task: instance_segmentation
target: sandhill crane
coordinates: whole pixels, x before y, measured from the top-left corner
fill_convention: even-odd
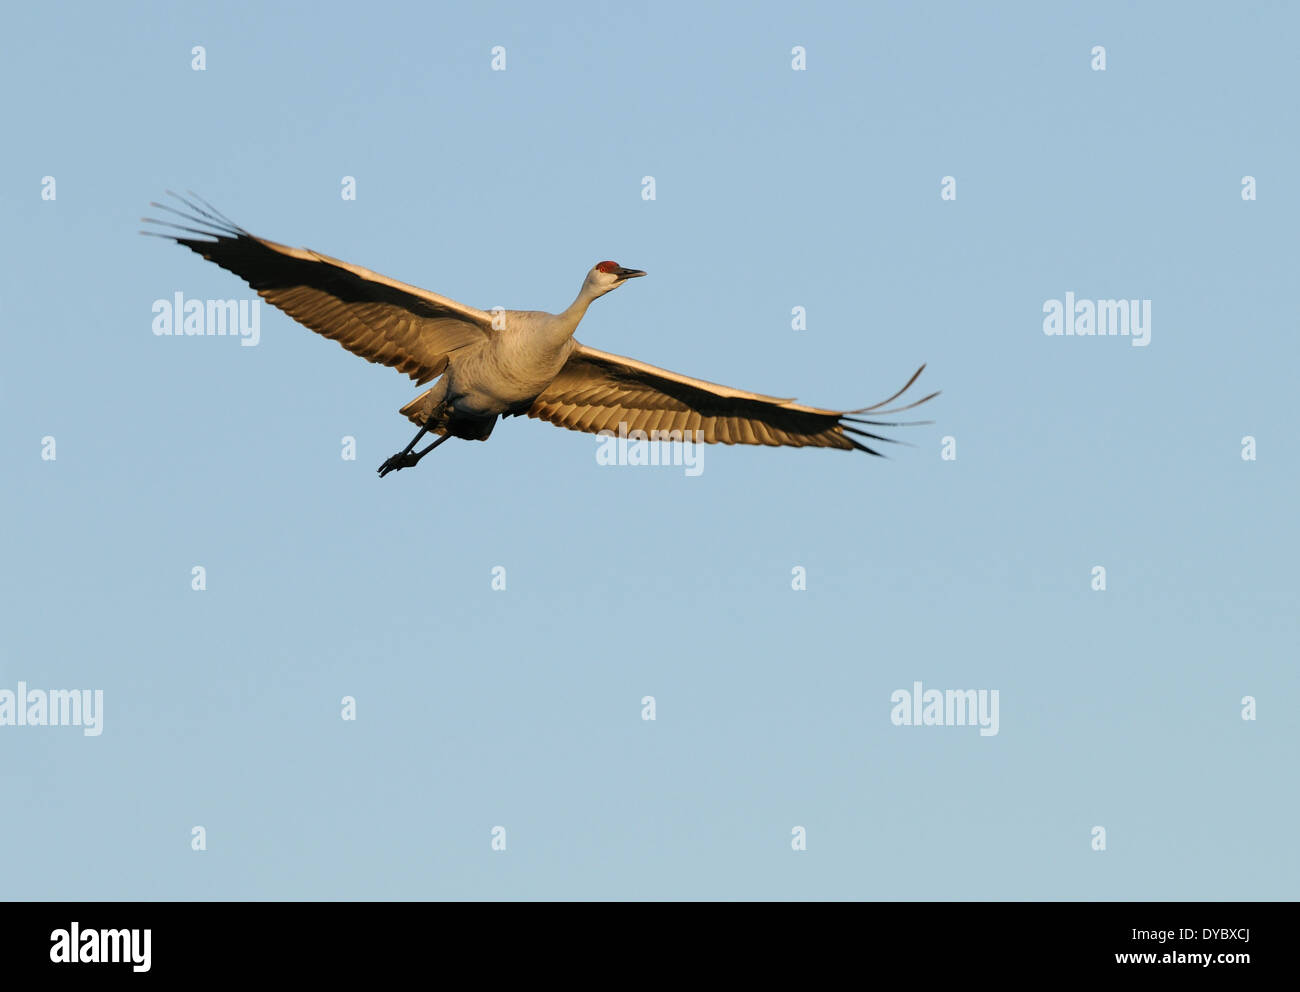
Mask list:
[[[409,444],[378,467],[379,476],[413,466],[446,439],[487,440],[499,416],[527,415],[572,430],[594,433],[618,429],[634,438],[702,440],[711,443],[835,448],[881,454],[856,438],[898,443],[860,428],[911,425],[863,418],[857,414],[890,415],[919,406],[938,393],[894,409],[886,409],[916,381],[924,365],[890,398],[868,407],[846,411],[823,409],[711,383],[582,345],[572,337],[591,302],[646,272],[600,261],[587,274],[575,301],[560,314],[532,311],[484,311],[310,250],[293,248],[251,235],[193,193],[196,203],[169,192],[191,212],[151,202],[187,222],[143,220],[199,237],[145,231],[177,242],[243,279],[263,298],[299,322],[363,358],[405,372],[419,385],[438,380],[399,411],[420,428]],[[438,436],[422,450],[414,449],[425,433]]]

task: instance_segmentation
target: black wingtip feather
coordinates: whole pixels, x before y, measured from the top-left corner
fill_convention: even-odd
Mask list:
[[[854,439],[848,439],[853,448],[871,455],[882,458],[888,458],[885,455],[853,440]]]
[[[853,427],[841,424],[841,430],[848,433],[878,441],[888,443],[898,444],[911,447],[916,447],[908,442],[906,442],[863,431]]]

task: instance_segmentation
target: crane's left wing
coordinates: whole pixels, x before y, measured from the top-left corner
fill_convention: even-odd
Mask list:
[[[492,314],[355,265],[306,249],[288,247],[253,235],[224,218],[206,203],[199,205],[171,193],[191,211],[190,215],[163,204],[153,204],[186,220],[190,226],[145,218],[149,222],[195,234],[200,238],[149,231],[143,232],[169,238],[244,279],[258,294],[302,324],[366,360],[395,368],[422,384],[444,372],[451,352],[486,341],[491,330]]]
[[[662,439],[702,440],[709,443],[828,447],[859,450],[875,455],[881,454],[855,438],[892,441],[854,425],[896,426],[900,424],[858,418],[853,414],[893,414],[919,405],[939,394],[933,393],[903,407],[882,410],[904,393],[922,372],[924,365],[891,398],[861,410],[837,411],[805,406],[783,399],[731,388],[675,373],[625,357],[603,352],[578,344],[552,384],[537,397],[526,414],[568,429],[590,433],[632,431],[659,432]]]

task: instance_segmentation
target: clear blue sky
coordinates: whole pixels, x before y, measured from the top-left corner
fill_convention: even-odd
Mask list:
[[[7,898],[320,899],[556,898],[1227,899],[1297,897],[1297,434],[1297,11],[1291,5],[1019,4],[606,5],[161,4],[16,7],[6,13],[0,80],[8,96],[0,180],[7,259],[0,271],[0,437],[6,465],[0,687],[102,688],[105,729],[0,727],[0,895]],[[488,444],[448,443],[415,469],[379,481],[374,471],[412,432],[396,410],[416,393],[404,376],[360,361],[264,305],[260,346],[151,334],[154,299],[250,297],[236,278],[176,246],[135,233],[165,188],[195,188],[255,234],[325,252],[481,307],[563,308],[592,264],[608,257],[650,273],[594,305],[580,335],[589,344],[705,378],[827,406],[859,406],[888,396],[924,360],[935,426],[911,428],[889,461],[831,451],[709,448],[703,470],[598,466],[595,439],[525,419],[501,423]],[[892,726],[890,693],[913,685],[1000,691],[1000,732]],[[1152,343],[1043,335],[1043,304],[1065,296],[1152,300]],[[807,307],[808,330],[791,330],[791,307]],[[806,827],[808,851],[791,851],[792,827]],[[494,45],[506,46],[507,71],[489,69]],[[793,46],[807,47],[807,71],[791,71]],[[957,200],[940,200],[941,177],[956,177]],[[192,566],[207,568],[207,591],[191,590]],[[1092,46],[1106,46],[1107,70],[1090,69]]]

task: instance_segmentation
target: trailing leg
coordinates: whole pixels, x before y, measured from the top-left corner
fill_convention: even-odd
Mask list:
[[[378,473],[381,478],[391,472],[414,466],[427,454],[439,445],[450,438],[452,434],[444,434],[420,451],[413,451],[416,444],[431,429],[432,421],[425,424],[403,451],[396,454],[387,459],[378,469]]]

